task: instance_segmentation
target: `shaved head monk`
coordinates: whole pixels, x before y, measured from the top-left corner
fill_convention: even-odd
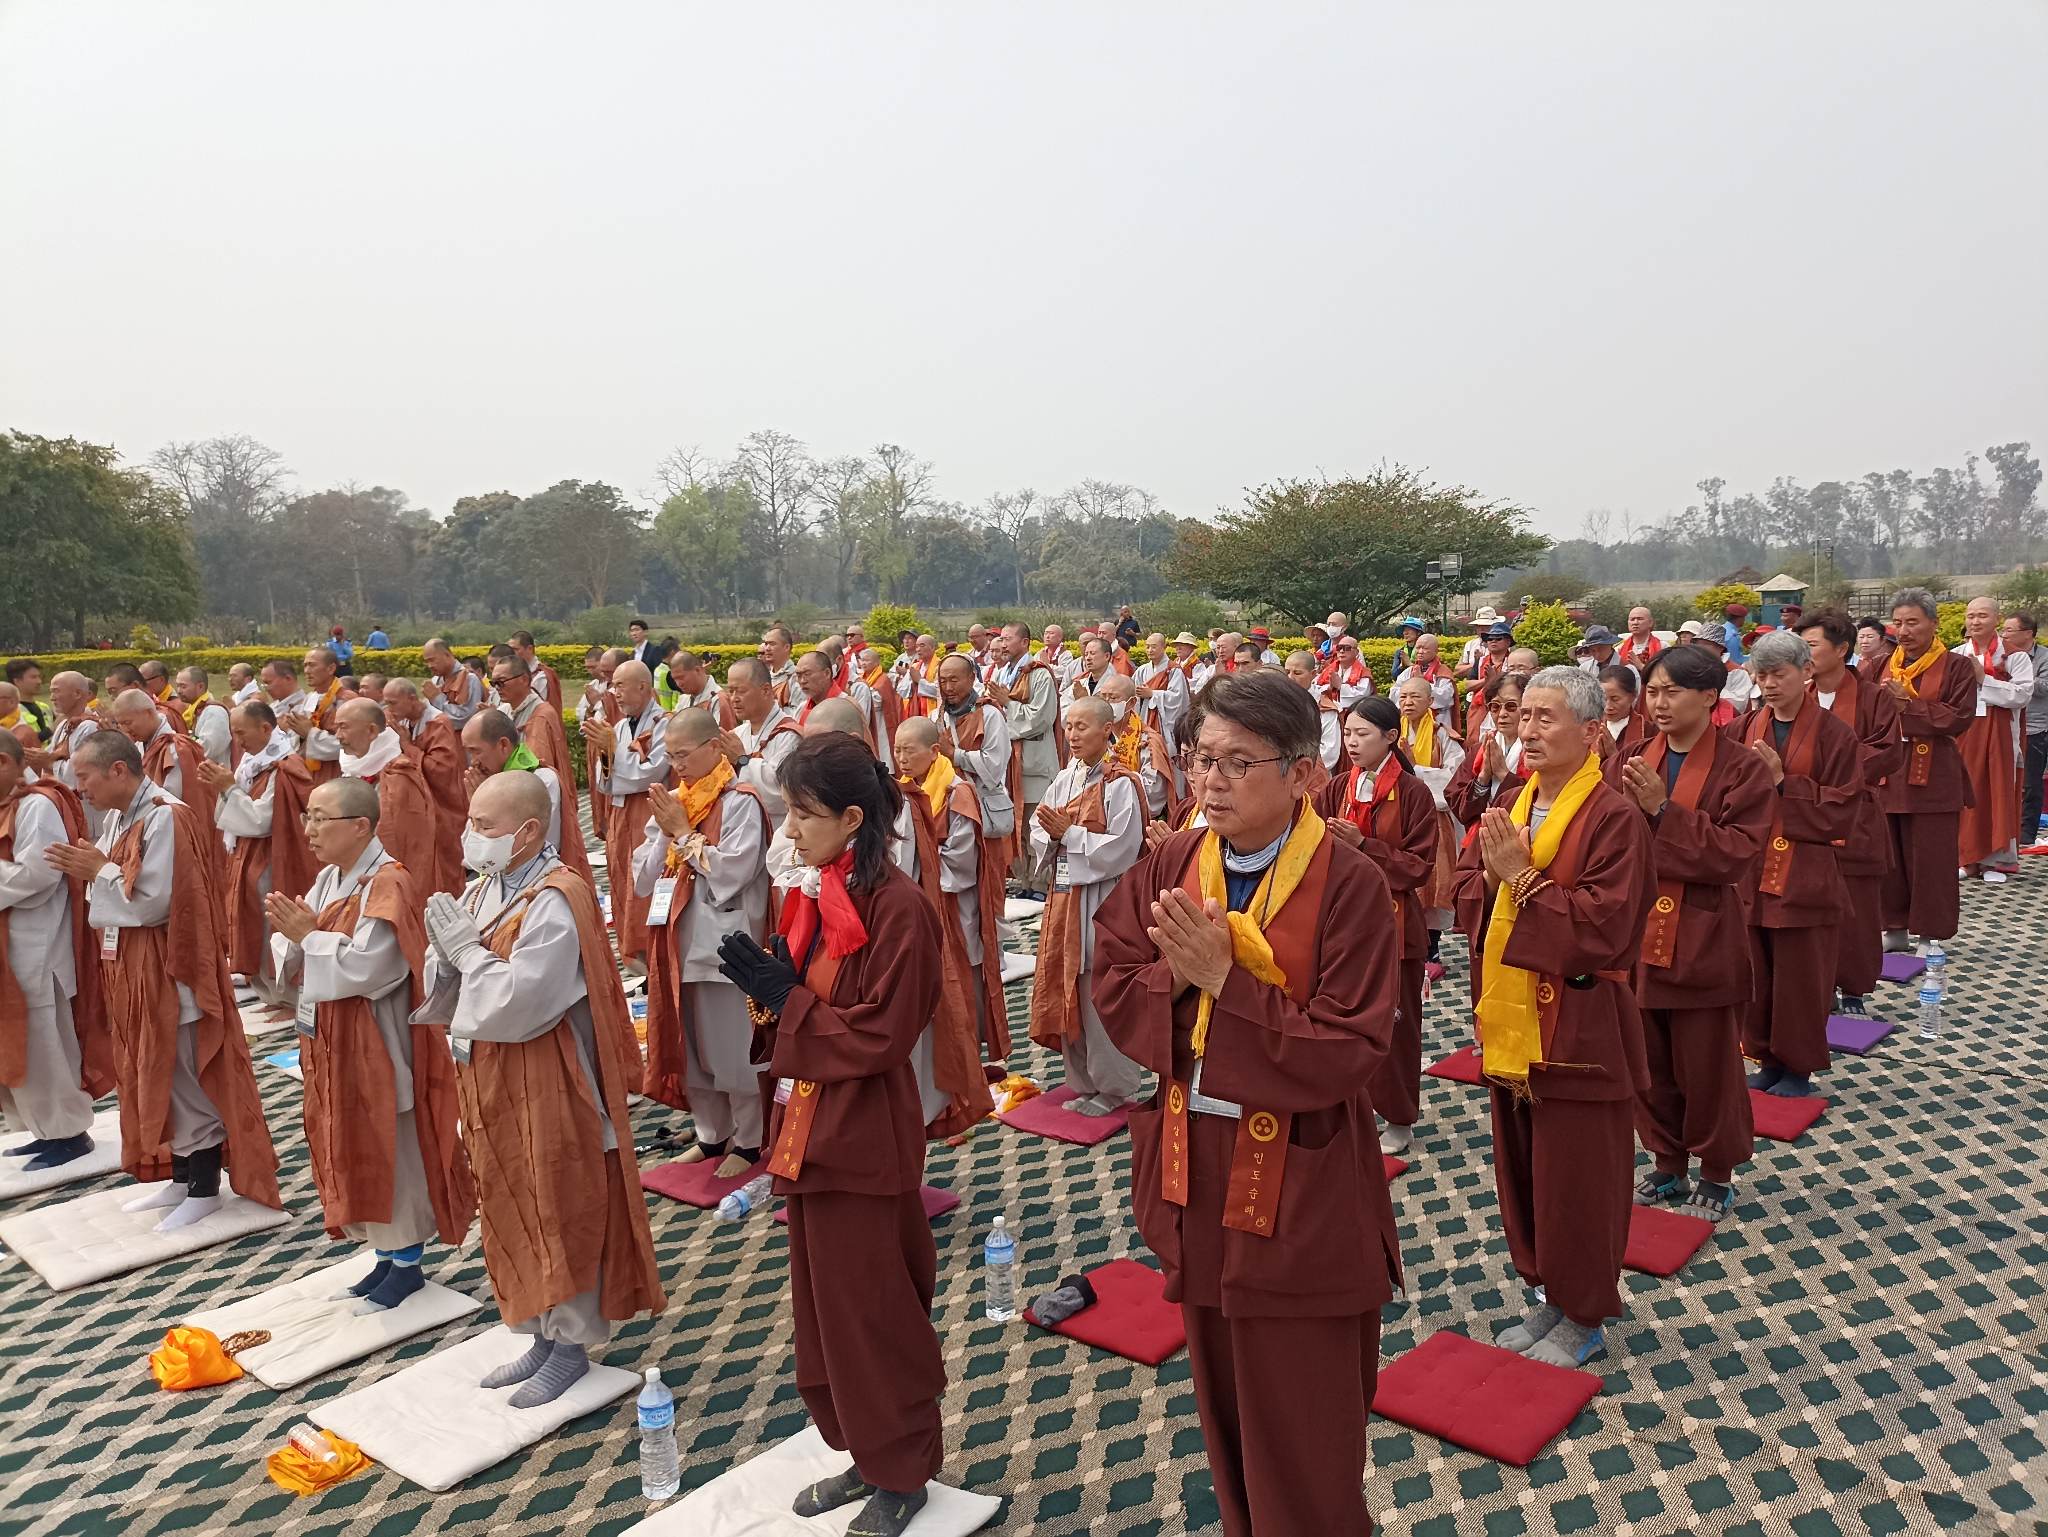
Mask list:
[[[1368,1084],[1388,1050],[1398,989],[1397,936],[1391,924],[1348,921],[1343,916],[1390,911],[1388,886],[1369,858],[1332,835],[1305,795],[1321,743],[1317,708],[1309,694],[1273,669],[1217,676],[1202,696],[1188,775],[1210,826],[1165,836],[1109,894],[1096,920],[1095,1004],[1118,1045],[1159,1076],[1153,1102],[1133,1113],[1132,1199],[1140,1231],[1163,1265],[1167,1298],[1182,1305],[1197,1402],[1223,1528],[1230,1537],[1300,1537],[1371,1530],[1362,1492],[1381,1309],[1399,1278],[1399,1255]]]
[[[71,753],[94,732],[103,728],[92,710],[94,687],[90,679],[74,670],[57,673],[50,681],[50,696],[55,718],[49,743],[44,750],[29,749],[25,761],[39,774],[50,774],[75,790],[75,778],[69,760]]]
[[[801,732],[805,737],[837,733],[866,739],[866,729],[860,709],[851,699],[837,697],[821,701],[811,708]]]
[[[542,696],[537,687],[537,677],[517,654],[502,658],[492,667],[500,714],[507,715],[519,730],[532,759],[552,770],[558,811],[553,844],[560,859],[574,872],[592,878],[581,827],[581,817],[572,759],[559,707]]]
[[[312,885],[320,864],[311,851],[303,820],[313,780],[296,751],[296,737],[279,725],[270,705],[256,700],[234,709],[230,722],[239,754],[233,770],[205,763],[199,771],[216,794],[214,821],[228,855],[224,902],[231,969],[271,1005],[289,1004],[293,990],[278,981],[270,947],[266,900],[274,890],[298,896]]]
[[[1886,952],[1911,951],[1917,941],[1953,939],[1959,922],[1960,817],[1972,793],[1958,743],[1973,727],[1978,691],[1978,672],[1969,659],[1943,649],[1937,635],[1937,601],[1925,588],[1906,588],[1893,597],[1890,618],[1899,643],[1880,675],[1880,685],[1896,704],[1906,745],[1905,769],[1888,780],[1883,793],[1891,841],[1891,865],[1884,881],[1881,908]]]
[[[1629,1226],[1634,1148],[1633,1101],[1644,1085],[1644,1034],[1631,980],[1654,890],[1654,855],[1641,810],[1603,782],[1596,740],[1603,730],[1604,700],[1595,678],[1575,666],[1553,666],[1537,672],[1525,688],[1518,727],[1528,779],[1510,806],[1489,807],[1459,861],[1454,891],[1460,922],[1472,940],[1483,1070],[1490,1084],[1496,1187],[1512,1263],[1529,1287],[1544,1287],[1547,1299],[1496,1338],[1496,1344],[1558,1366],[1577,1367],[1604,1352],[1604,1321],[1621,1313],[1618,1279]]]
[[[563,844],[562,780],[555,770],[537,760],[518,728],[502,710],[480,710],[462,729],[461,740],[468,764],[462,779],[469,797],[491,777],[504,771],[533,773],[547,789],[550,808],[545,841],[560,854]]]
[[[628,872],[648,816],[648,796],[665,788],[670,772],[664,730],[668,715],[656,699],[651,671],[641,662],[629,661],[616,668],[612,685],[621,709],[616,724],[606,727],[596,717],[585,722],[586,741],[590,743],[594,817],[602,808],[602,830],[609,871]],[[617,878],[612,888],[613,913],[621,958],[636,968],[643,966],[647,940],[645,899],[637,895],[630,881]]]
[[[374,788],[380,801],[379,839],[383,850],[413,874],[415,887],[430,889],[434,868],[434,812],[432,799],[419,764],[406,754],[398,734],[389,725],[383,708],[367,700],[351,699],[340,705],[335,715],[340,771]]]
[[[460,892],[465,881],[461,855],[461,835],[467,820],[469,788],[465,783],[463,749],[448,719],[428,708],[420,687],[411,678],[393,677],[384,686],[384,707],[388,724],[396,732],[407,755],[419,765],[433,804],[434,854],[431,871],[414,871],[415,883],[423,891]]]
[[[1968,601],[1964,639],[1953,650],[1974,663],[1979,686],[1973,724],[1958,743],[1975,802],[1963,810],[1959,827],[1959,860],[1966,869],[1991,884],[2002,884],[2017,872],[2020,827],[2021,769],[2024,754],[2023,719],[2034,691],[2035,671],[2031,649],[2008,648],[2000,632],[2001,618],[1996,599],[1983,595]],[[2038,833],[2030,827],[2024,841],[2031,843]]]
[[[548,796],[534,776],[510,772],[489,778],[473,796],[464,850],[478,877],[458,899],[437,892],[427,903],[427,998],[414,1020],[451,1026],[464,1141],[475,1177],[486,1266],[502,1318],[534,1344],[481,1379],[486,1389],[514,1388],[508,1404],[520,1410],[552,1401],[588,1371],[587,1351],[609,1339],[611,1324],[665,1306],[627,1116],[627,1097],[640,1075],[639,1052],[595,893],[544,849]]]
[[[227,708],[211,695],[209,674],[203,668],[189,667],[179,671],[172,685],[184,717],[183,728],[201,746],[205,759],[218,765],[229,765],[231,757],[231,731]]]
[[[422,653],[429,676],[422,691],[430,708],[448,721],[453,729],[459,729],[483,703],[483,684],[458,661],[445,640],[434,638],[423,644]]]

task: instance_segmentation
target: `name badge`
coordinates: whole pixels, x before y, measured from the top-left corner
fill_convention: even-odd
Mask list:
[[[774,1094],[774,1102],[779,1105],[787,1105],[790,1101],[793,1091],[794,1081],[787,1078],[778,1078]]]
[[[297,1033],[304,1038],[313,1039],[316,1033],[317,1003],[302,995],[298,1000],[295,1011],[294,1022]]]
[[[117,959],[118,954],[120,929],[115,926],[109,926],[103,929],[100,951],[101,959],[110,961]]]
[[[1072,888],[1072,881],[1069,870],[1066,850],[1062,847],[1056,854],[1053,882],[1053,891],[1062,893],[1070,892]]]
[[[678,881],[676,877],[664,876],[657,880],[651,897],[646,921],[650,927],[665,927],[669,922]]]

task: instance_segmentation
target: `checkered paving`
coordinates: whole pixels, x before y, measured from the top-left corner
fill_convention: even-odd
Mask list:
[[[2048,1531],[2048,1339],[2048,1203],[2042,1156],[2048,1097],[2040,936],[2048,931],[2048,870],[2031,861],[2012,885],[1967,890],[1945,1034],[1929,1043],[1904,1028],[1866,1057],[1838,1058],[1827,1116],[1797,1144],[1764,1143],[1740,1181],[1737,1212],[1679,1277],[1624,1276],[1629,1315],[1611,1331],[1604,1392],[1529,1469],[1506,1468],[1385,1421],[1374,1421],[1368,1499],[1387,1529],[1430,1537],[1560,1532],[1865,1534]],[[260,1462],[311,1404],[383,1376],[496,1315],[383,1353],[284,1395],[244,1381],[192,1395],[157,1392],[143,1363],[165,1328],[200,1307],[248,1294],[336,1257],[319,1229],[292,1079],[259,1065],[294,1225],[60,1298],[17,1261],[0,1260],[0,1533],[67,1534],[242,1530],[304,1534],[614,1534],[641,1515],[631,1406],[587,1416],[518,1458],[437,1497],[381,1469],[303,1501],[269,1485]],[[1068,1271],[1141,1249],[1127,1209],[1128,1137],[1090,1151],[984,1124],[960,1146],[933,1149],[927,1179],[959,1190],[963,1205],[936,1223],[942,1276],[934,1315],[952,1380],[945,1403],[948,1480],[1006,1497],[1002,1532],[1134,1536],[1218,1531],[1185,1355],[1154,1371],[976,1311],[979,1238],[999,1211],[1019,1236],[1023,1291],[1034,1295]],[[804,1425],[791,1373],[784,1230],[760,1218],[735,1229],[674,1202],[650,1201],[669,1311],[620,1330],[605,1358],[626,1367],[660,1363],[678,1398],[686,1489]],[[1394,1187],[1408,1287],[1383,1316],[1386,1360],[1445,1326],[1487,1338],[1525,1304],[1496,1227],[1482,1092],[1428,1077],[1412,1166]],[[1468,1039],[1461,942],[1429,1008],[1426,1050],[1436,1056]],[[437,1279],[490,1300],[478,1250],[430,1256]],[[634,1119],[641,1144],[683,1118],[644,1106]],[[1017,1061],[1050,1085],[1058,1064],[1025,1044]],[[1910,989],[1885,986],[1880,1008],[1910,1010]]]

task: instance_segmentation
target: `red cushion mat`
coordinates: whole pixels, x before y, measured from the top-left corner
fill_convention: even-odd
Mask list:
[[[1453,1081],[1476,1085],[1482,1082],[1480,1054],[1476,1046],[1466,1046],[1429,1066],[1425,1071],[1430,1075]]]
[[[1383,1161],[1385,1178],[1390,1182],[1406,1171],[1409,1166],[1405,1160],[1391,1155],[1383,1155]]]
[[[1025,1316],[1031,1323],[1087,1344],[1154,1367],[1186,1346],[1186,1334],[1180,1306],[1164,1299],[1162,1274],[1131,1258],[1118,1258],[1086,1273],[1099,1298],[1096,1303],[1056,1325],[1040,1325],[1027,1308]]]
[[[729,1179],[716,1179],[714,1172],[722,1158],[708,1157],[688,1163],[671,1161],[652,1168],[643,1168],[641,1178],[643,1187],[697,1208],[714,1209],[725,1195],[740,1188],[762,1171],[765,1161],[757,1161],[751,1168]]]
[[[1561,1433],[1602,1388],[1602,1377],[1592,1372],[1551,1366],[1445,1329],[1380,1371],[1373,1412],[1498,1461],[1524,1467]]]
[[[960,1202],[960,1196],[950,1188],[921,1185],[919,1193],[927,1219],[933,1220],[958,1206]],[[787,1206],[779,1206],[774,1215],[773,1221],[786,1225],[788,1221]]]
[[[1627,1268],[1654,1275],[1669,1276],[1677,1273],[1712,1235],[1714,1223],[1667,1208],[1633,1205],[1623,1265]]]
[[[1749,1095],[1752,1107],[1755,1134],[1776,1141],[1794,1141],[1820,1119],[1826,1108],[1827,1098],[1818,1095],[1796,1098],[1786,1098],[1751,1089]]]
[[[1086,1146],[1098,1145],[1125,1128],[1129,1114],[1123,1110],[1101,1117],[1084,1116],[1065,1107],[1078,1096],[1072,1089],[1062,1086],[1047,1093],[1034,1096],[996,1118],[1006,1124],[1029,1133]]]

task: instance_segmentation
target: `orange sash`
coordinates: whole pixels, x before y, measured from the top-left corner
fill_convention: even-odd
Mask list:
[[[809,1139],[813,1129],[822,1085],[812,1080],[797,1080],[792,1085],[783,1113],[775,1147],[767,1165],[768,1173],[794,1181],[800,1176]],[[830,955],[826,946],[821,943],[816,946],[814,957],[804,974],[804,985],[819,998],[828,1001],[842,966],[841,958]]]

